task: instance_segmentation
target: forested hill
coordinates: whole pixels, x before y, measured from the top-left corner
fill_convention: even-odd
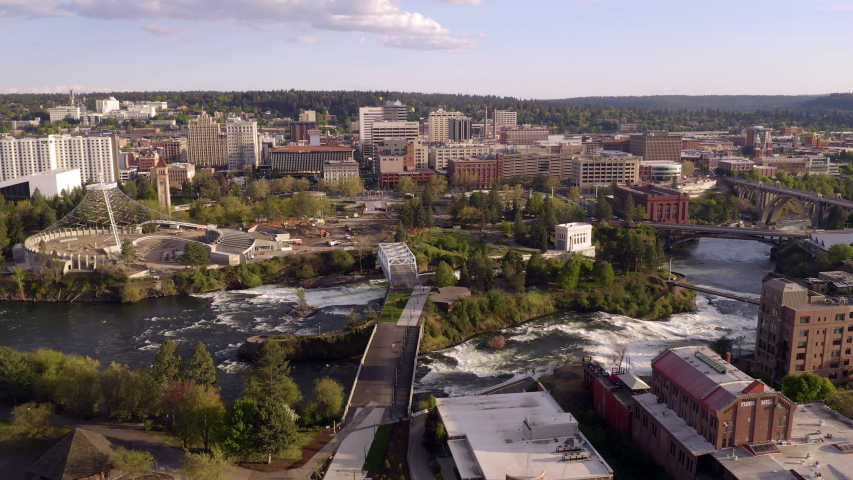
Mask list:
[[[830,110],[853,111],[853,93],[836,93],[815,98],[807,101],[800,105],[800,108],[812,111],[826,111]]]
[[[424,118],[437,107],[464,112],[476,121],[481,121],[486,109],[506,109],[518,112],[518,123],[549,125],[558,133],[594,133],[618,131],[620,123],[637,123],[642,129],[680,131],[734,130],[743,126],[770,125],[779,128],[786,125],[796,125],[815,131],[853,129],[853,94],[837,94],[826,96],[730,96],[590,97],[585,99],[542,100],[480,95],[377,91],[331,91],[276,90],[235,92],[215,91],[155,92],[113,92],[79,93],[91,110],[95,108],[95,100],[113,96],[120,100],[139,101],[165,101],[173,108],[180,106],[188,107],[176,117],[180,123],[187,123],[188,116],[201,110],[238,113],[243,112],[259,114],[270,111],[274,116],[295,118],[303,109],[336,115],[338,124],[346,127],[350,121],[358,121],[358,108],[365,106],[380,106],[387,100],[398,100],[410,107],[409,120]],[[47,109],[67,102],[66,94],[0,94],[0,133],[8,130],[10,120],[27,120],[37,116],[47,121]],[[630,102],[654,102],[664,102],[652,107]],[[839,106],[837,110],[827,107],[835,102]],[[606,101],[626,103],[609,106]],[[812,104],[808,110],[800,106]]]
[[[821,102],[818,108],[822,109],[833,108],[853,110],[853,99],[847,99],[849,105],[845,108],[828,106],[832,103],[823,101],[839,94],[834,94],[829,96],[807,95],[790,96],[774,95],[709,95],[699,96],[677,95],[580,97],[561,99],[556,101],[573,105],[605,105],[610,106],[654,109],[703,110],[707,109],[746,112],[762,110],[791,109],[810,109],[806,106],[811,102]]]

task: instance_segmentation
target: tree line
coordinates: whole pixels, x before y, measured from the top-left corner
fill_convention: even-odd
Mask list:
[[[215,445],[232,458],[245,460],[263,455],[269,462],[272,456],[294,444],[298,428],[312,427],[335,419],[343,410],[344,390],[339,383],[328,377],[317,379],[311,400],[306,402],[290,374],[287,348],[278,342],[267,342],[261,349],[256,364],[249,373],[238,399],[227,406],[220,396],[215,364],[204,343],[198,342],[188,363],[179,353],[172,339],[165,338],[151,368],[130,369],[127,365],[114,362],[107,366],[92,358],[49,350],[23,352],[0,346],[0,399],[13,406],[22,403],[32,407],[82,415],[88,418],[101,417],[120,422],[141,418],[148,430],[163,428],[180,440],[185,448],[200,447],[209,452]],[[40,431],[27,433],[37,437]]]

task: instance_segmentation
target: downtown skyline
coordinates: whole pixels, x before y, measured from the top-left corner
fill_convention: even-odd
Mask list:
[[[384,90],[486,94],[540,99],[585,96],[634,95],[818,94],[848,91],[853,66],[845,60],[852,35],[845,27],[853,15],[853,2],[845,0],[763,0],[703,2],[610,0],[588,1],[564,0],[517,2],[494,0],[359,1],[253,0],[238,2],[187,0],[164,0],[135,4],[106,0],[0,0],[0,38],[8,45],[6,65],[18,65],[0,72],[0,93],[87,91],[256,90],[296,89],[315,90]]]

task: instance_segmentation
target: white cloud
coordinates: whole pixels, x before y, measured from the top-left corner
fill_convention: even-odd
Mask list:
[[[305,44],[315,44],[319,42],[317,39],[311,37],[303,36],[292,37],[287,39],[288,43]]]
[[[416,45],[427,45],[429,50],[438,50],[437,45],[449,45],[455,51],[461,43],[450,31],[435,20],[420,13],[404,10],[397,5],[397,0],[143,0],[131,1],[123,0],[0,0],[0,18],[31,18],[64,15],[106,20],[188,20],[192,21],[231,22],[252,25],[262,24],[281,25],[293,24],[306,25],[316,30],[345,31],[378,34],[389,38],[416,37],[425,41],[393,41],[393,47],[419,49]],[[481,0],[453,0],[470,4]],[[401,47],[404,43],[412,47]],[[470,47],[474,45],[462,42]]]
[[[402,36],[380,36],[381,41],[386,47],[427,51],[459,51],[468,50],[472,48],[476,45],[476,41],[462,38],[463,39],[449,37],[404,35]]]
[[[441,3],[445,3],[461,5],[465,5],[478,6],[482,4],[482,0],[437,0]]]
[[[143,30],[154,35],[167,36],[176,36],[189,33],[193,31],[195,27],[184,25],[186,26],[167,26],[155,24],[150,24],[142,27]]]

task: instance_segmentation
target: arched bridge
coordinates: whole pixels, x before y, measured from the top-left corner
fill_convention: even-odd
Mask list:
[[[785,187],[737,177],[721,177],[720,181],[728,183],[739,198],[752,200],[759,213],[759,224],[766,225],[776,221],[784,205],[790,200],[799,203],[808,214],[814,228],[825,228],[832,208],[841,208],[853,213],[853,202],[839,197],[830,197]]]
[[[778,245],[786,244],[790,238],[799,239],[808,238],[809,234],[805,232],[777,230],[749,228],[729,227],[706,225],[659,223],[652,223],[644,222],[644,223],[662,232],[666,248],[697,238],[721,238],[747,240],[751,240]]]

